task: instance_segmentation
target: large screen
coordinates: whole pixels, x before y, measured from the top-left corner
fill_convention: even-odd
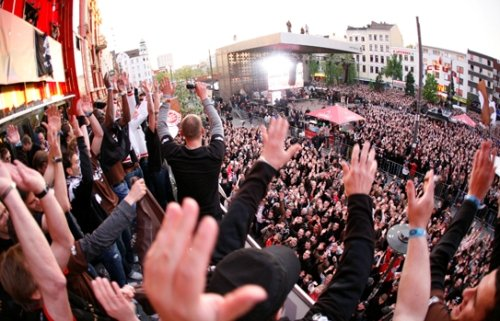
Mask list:
[[[272,91],[293,88],[299,88],[304,86],[303,69],[303,64],[300,62],[294,62],[288,58],[283,56],[274,56],[267,58],[264,62],[264,68],[266,69],[268,77],[268,90]]]

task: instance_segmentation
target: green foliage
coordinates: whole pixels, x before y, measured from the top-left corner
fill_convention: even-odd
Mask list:
[[[183,66],[173,72],[173,80],[179,81],[186,80],[195,79],[200,76],[207,75],[207,71],[197,67],[189,66]]]
[[[348,68],[348,72],[347,83],[349,84],[353,84],[355,83],[358,76],[357,72],[356,67],[354,64],[350,64]]]
[[[391,57],[387,59],[387,63],[385,68],[384,69],[384,75],[387,77],[391,77],[394,81],[394,79],[398,80],[402,80],[403,74],[402,60],[398,59],[397,55],[392,55]]]
[[[384,83],[382,79],[382,73],[379,73],[376,78],[375,83],[373,85],[373,89],[380,92],[384,90]]]
[[[199,99],[194,91],[193,92],[187,89],[184,82],[180,82],[176,87],[175,94],[178,98],[180,105],[181,109],[181,113],[183,117],[188,114],[192,114],[203,115],[203,107]]]
[[[319,65],[320,67],[319,61],[311,55],[309,59],[309,68],[310,76],[313,77],[320,70]]]
[[[165,78],[169,77],[169,75],[166,71],[162,71],[155,75],[156,80],[159,82],[160,82]]]
[[[423,87],[423,96],[428,102],[433,103],[437,103],[438,101],[438,94],[437,96],[438,88],[438,84],[433,74],[429,73],[428,73],[426,77],[425,85]]]
[[[409,96],[415,97],[415,79],[411,71],[406,75],[406,77],[405,94]]]
[[[354,83],[357,76],[357,73],[355,67],[355,62],[353,56],[350,54],[332,54],[326,59],[325,66],[326,83],[330,85],[336,83],[341,83],[341,82],[350,84]]]

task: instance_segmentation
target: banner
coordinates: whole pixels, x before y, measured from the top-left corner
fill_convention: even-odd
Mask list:
[[[53,77],[53,69],[51,61],[51,56],[50,52],[49,39],[46,34],[41,33],[34,29],[35,43],[35,50],[37,65],[38,76],[40,77],[48,75],[48,76]]]

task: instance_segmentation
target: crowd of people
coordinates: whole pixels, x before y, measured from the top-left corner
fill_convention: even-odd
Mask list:
[[[418,144],[413,146],[413,116],[406,113],[414,100],[394,91],[380,93],[363,86],[338,86],[327,92],[326,99],[334,99],[333,93],[364,103],[352,108],[366,119],[345,133],[331,127],[321,132],[335,137],[335,147],[322,140],[298,139],[290,134],[289,125],[304,121],[304,109],[285,103],[279,113],[263,111],[264,127],[233,125],[230,106],[209,99],[204,83],[196,83],[193,90],[202,102],[208,127],[199,115],[185,115],[179,126],[179,136],[168,121],[170,110],[178,104],[173,84],[167,79],[152,86],[144,81],[136,97],[125,73],[104,78],[109,97],[105,105],[92,103],[84,96],[70,111],[49,107],[41,126],[26,134],[11,124],[7,131],[7,144],[1,148],[0,179],[0,252],[0,315],[2,320],[152,320],[229,320],[245,314],[242,320],[279,320],[283,303],[295,282],[316,301],[303,320],[379,320],[395,311],[395,321],[414,314],[434,321],[438,307],[455,307],[452,317],[460,315],[470,301],[465,288],[481,286],[491,292],[496,301],[481,300],[482,321],[498,318],[496,307],[500,293],[493,280],[498,270],[498,243],[479,221],[469,228],[482,203],[496,207],[498,196],[498,178],[494,178],[491,156],[497,153],[480,130],[470,130],[460,125],[421,118]],[[412,286],[411,270],[424,271],[429,259],[418,247],[429,249],[432,275],[421,276],[429,288],[421,288],[421,297],[436,297],[429,310],[407,296]],[[387,236],[391,228],[402,223],[410,223],[407,257],[388,246]],[[447,186],[447,195],[434,207],[434,174]],[[391,160],[404,168],[396,176],[377,168],[377,160]],[[258,239],[264,250],[243,249],[247,233]],[[233,106],[246,105],[247,98],[233,96]],[[468,192],[466,198],[451,198],[462,190]]]

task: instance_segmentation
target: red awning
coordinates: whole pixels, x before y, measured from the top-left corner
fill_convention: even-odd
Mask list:
[[[467,125],[472,127],[476,127],[476,123],[466,114],[462,114],[454,116],[451,118],[457,121],[461,122]]]
[[[351,111],[346,108],[336,105],[334,106],[328,106],[324,108],[315,110],[307,114],[307,115],[315,117],[319,119],[325,120],[339,125],[351,122],[359,121],[364,119],[363,117]]]

